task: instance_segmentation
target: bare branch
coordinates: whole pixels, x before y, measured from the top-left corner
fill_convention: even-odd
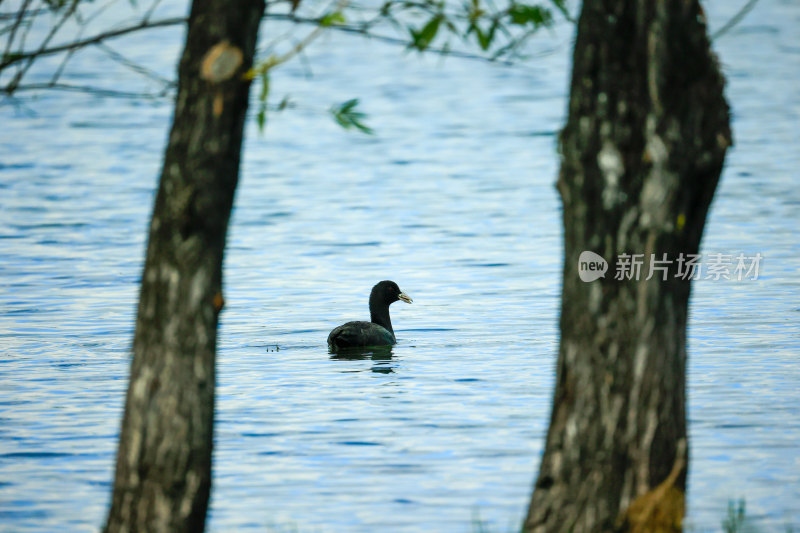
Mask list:
[[[39,48],[39,53],[46,48],[52,39],[75,12],[78,5],[78,0],[73,0],[69,8],[60,19],[51,29],[43,41]],[[9,84],[5,88],[8,93],[13,92],[32,65],[37,55],[32,55],[14,76]]]
[[[46,48],[31,52],[23,52],[18,54],[14,54],[0,62],[0,71],[17,62],[55,54],[85,47],[89,45],[95,44],[141,30],[178,25],[186,23],[188,19],[185,17],[174,17],[150,22],[146,20],[134,25],[98,34],[94,36],[62,45]]]
[[[18,85],[15,89],[15,92],[25,91],[46,90],[58,90],[87,93],[99,96],[106,96],[137,99],[158,99],[163,98],[169,95],[170,89],[168,88],[156,93],[141,92],[121,91],[81,85],[47,82],[49,83],[39,83]]]

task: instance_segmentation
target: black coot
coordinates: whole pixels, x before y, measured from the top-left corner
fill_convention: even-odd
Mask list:
[[[372,289],[369,302],[371,321],[354,321],[346,323],[333,329],[328,337],[328,344],[331,350],[370,346],[386,346],[395,344],[396,340],[391,323],[389,312],[389,306],[394,302],[400,300],[410,304],[413,300],[400,289],[394,281],[385,280],[378,283]]]

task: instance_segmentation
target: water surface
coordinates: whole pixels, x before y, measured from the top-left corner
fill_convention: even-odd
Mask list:
[[[393,48],[332,35],[308,53],[313,78],[299,62],[273,76],[273,95],[291,94],[299,107],[273,116],[263,136],[250,121],[226,262],[226,307],[221,320],[214,488],[209,525],[211,531],[257,531],[295,527],[300,531],[363,532],[470,531],[476,514],[496,531],[514,530],[522,518],[538,464],[549,415],[557,337],[561,257],[560,206],[553,185],[557,170],[555,137],[564,120],[571,31],[562,27],[538,44],[543,52],[522,69],[403,54]],[[48,93],[20,108],[1,107],[0,149],[0,531],[96,531],[107,508],[147,220],[171,112],[169,104]],[[746,497],[748,511],[766,531],[800,524],[799,289],[797,151],[800,7],[790,1],[766,0],[716,45],[728,80],[736,139],[707,225],[704,252],[765,256],[758,281],[698,281],[693,292],[690,331],[689,407],[692,454],[687,522],[696,531],[717,530],[730,498]],[[331,359],[324,344],[329,329],[347,320],[367,318],[367,294],[376,280],[393,279],[414,298],[414,305],[394,304],[391,313],[399,341],[389,358]],[[134,54],[170,74],[182,36],[165,30],[127,43]],[[344,133],[325,115],[328,105],[358,96],[377,136]],[[739,6],[713,1],[707,6],[712,28],[721,26]],[[102,79],[104,64],[77,58],[82,74]]]

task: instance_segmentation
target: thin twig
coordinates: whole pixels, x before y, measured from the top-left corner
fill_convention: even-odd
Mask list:
[[[52,39],[74,13],[79,4],[79,0],[72,0],[72,3],[61,18],[51,29],[46,36],[39,48],[39,51],[46,49]],[[13,92],[32,65],[37,55],[32,55],[18,71],[6,87],[8,92]]]
[[[0,12],[0,21],[6,20],[17,19],[20,13],[20,9],[16,11]],[[35,16],[42,13],[50,12],[51,10],[47,8],[37,8],[39,9],[28,10],[28,14]],[[30,3],[29,1],[25,3]]]
[[[717,39],[726,33],[740,22],[755,6],[758,0],[749,0],[731,19],[711,36],[712,41]]]
[[[33,29],[35,17],[30,17],[24,21],[22,25],[24,29],[18,43],[17,48],[21,50],[25,48],[27,41],[27,39]]]
[[[371,32],[365,29],[361,26],[343,25],[336,24],[328,27],[332,30],[346,33],[362,35],[367,38],[386,43],[408,47],[409,41],[405,39]],[[484,61],[509,66],[515,64],[511,61],[507,60],[494,59],[482,55],[450,49],[441,48],[427,47],[424,52],[453,57]],[[266,17],[274,19],[283,20],[306,24],[313,24],[318,25],[321,19],[315,18],[308,18],[285,14],[271,14]]]
[[[82,25],[86,26],[92,22],[109,9],[121,0],[112,0],[99,7],[99,8],[85,18]]]
[[[54,74],[51,78],[50,84],[54,84],[58,82],[66,66],[69,61],[73,56],[77,50],[71,50],[66,53],[64,58]]]
[[[293,46],[289,51],[282,55],[275,57],[271,60],[272,66],[275,66],[284,63],[288,61],[301,52],[317,38],[323,33],[325,29],[336,25],[331,25],[323,26],[322,24],[318,24],[316,28],[309,33],[305,38]],[[339,0],[336,4],[333,13],[340,12],[347,6],[349,0]]]
[[[133,71],[160,83],[164,85],[170,86],[174,84],[173,81],[163,77],[151,70],[127,58],[104,43],[96,43],[96,47],[102,50],[114,60]]]
[[[47,89],[62,90],[66,91],[87,93],[99,96],[106,96],[126,98],[145,99],[156,99],[163,98],[169,95],[169,89],[165,89],[157,93],[138,92],[122,91],[109,89],[105,89],[89,86],[59,83],[39,83],[35,84],[23,84],[16,87],[15,92],[26,91],[31,91]]]
[[[19,27],[26,15],[27,9],[31,1],[32,0],[24,0],[23,4],[20,9],[18,13],[15,21],[11,29],[11,32],[9,36],[4,53],[4,56],[7,56],[12,46],[16,36],[16,33]],[[36,10],[33,15],[34,18],[38,14],[39,10]]]
[[[145,14],[144,18],[142,19],[147,23],[154,12],[161,2],[161,0],[154,0],[150,7]]]
[[[184,24],[188,19],[185,17],[175,17],[151,22],[143,21],[137,24],[119,29],[101,33],[91,37],[62,45],[46,48],[33,52],[23,52],[8,58],[4,61],[0,63],[0,70],[2,70],[10,65],[23,60],[60,53],[98,43],[134,32],[142,30]]]

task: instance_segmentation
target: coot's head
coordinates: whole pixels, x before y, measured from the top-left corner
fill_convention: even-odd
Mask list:
[[[370,304],[381,304],[387,306],[396,301],[400,300],[410,304],[412,300],[407,294],[403,293],[395,282],[388,280],[384,280],[375,285],[372,290],[370,297]]]

